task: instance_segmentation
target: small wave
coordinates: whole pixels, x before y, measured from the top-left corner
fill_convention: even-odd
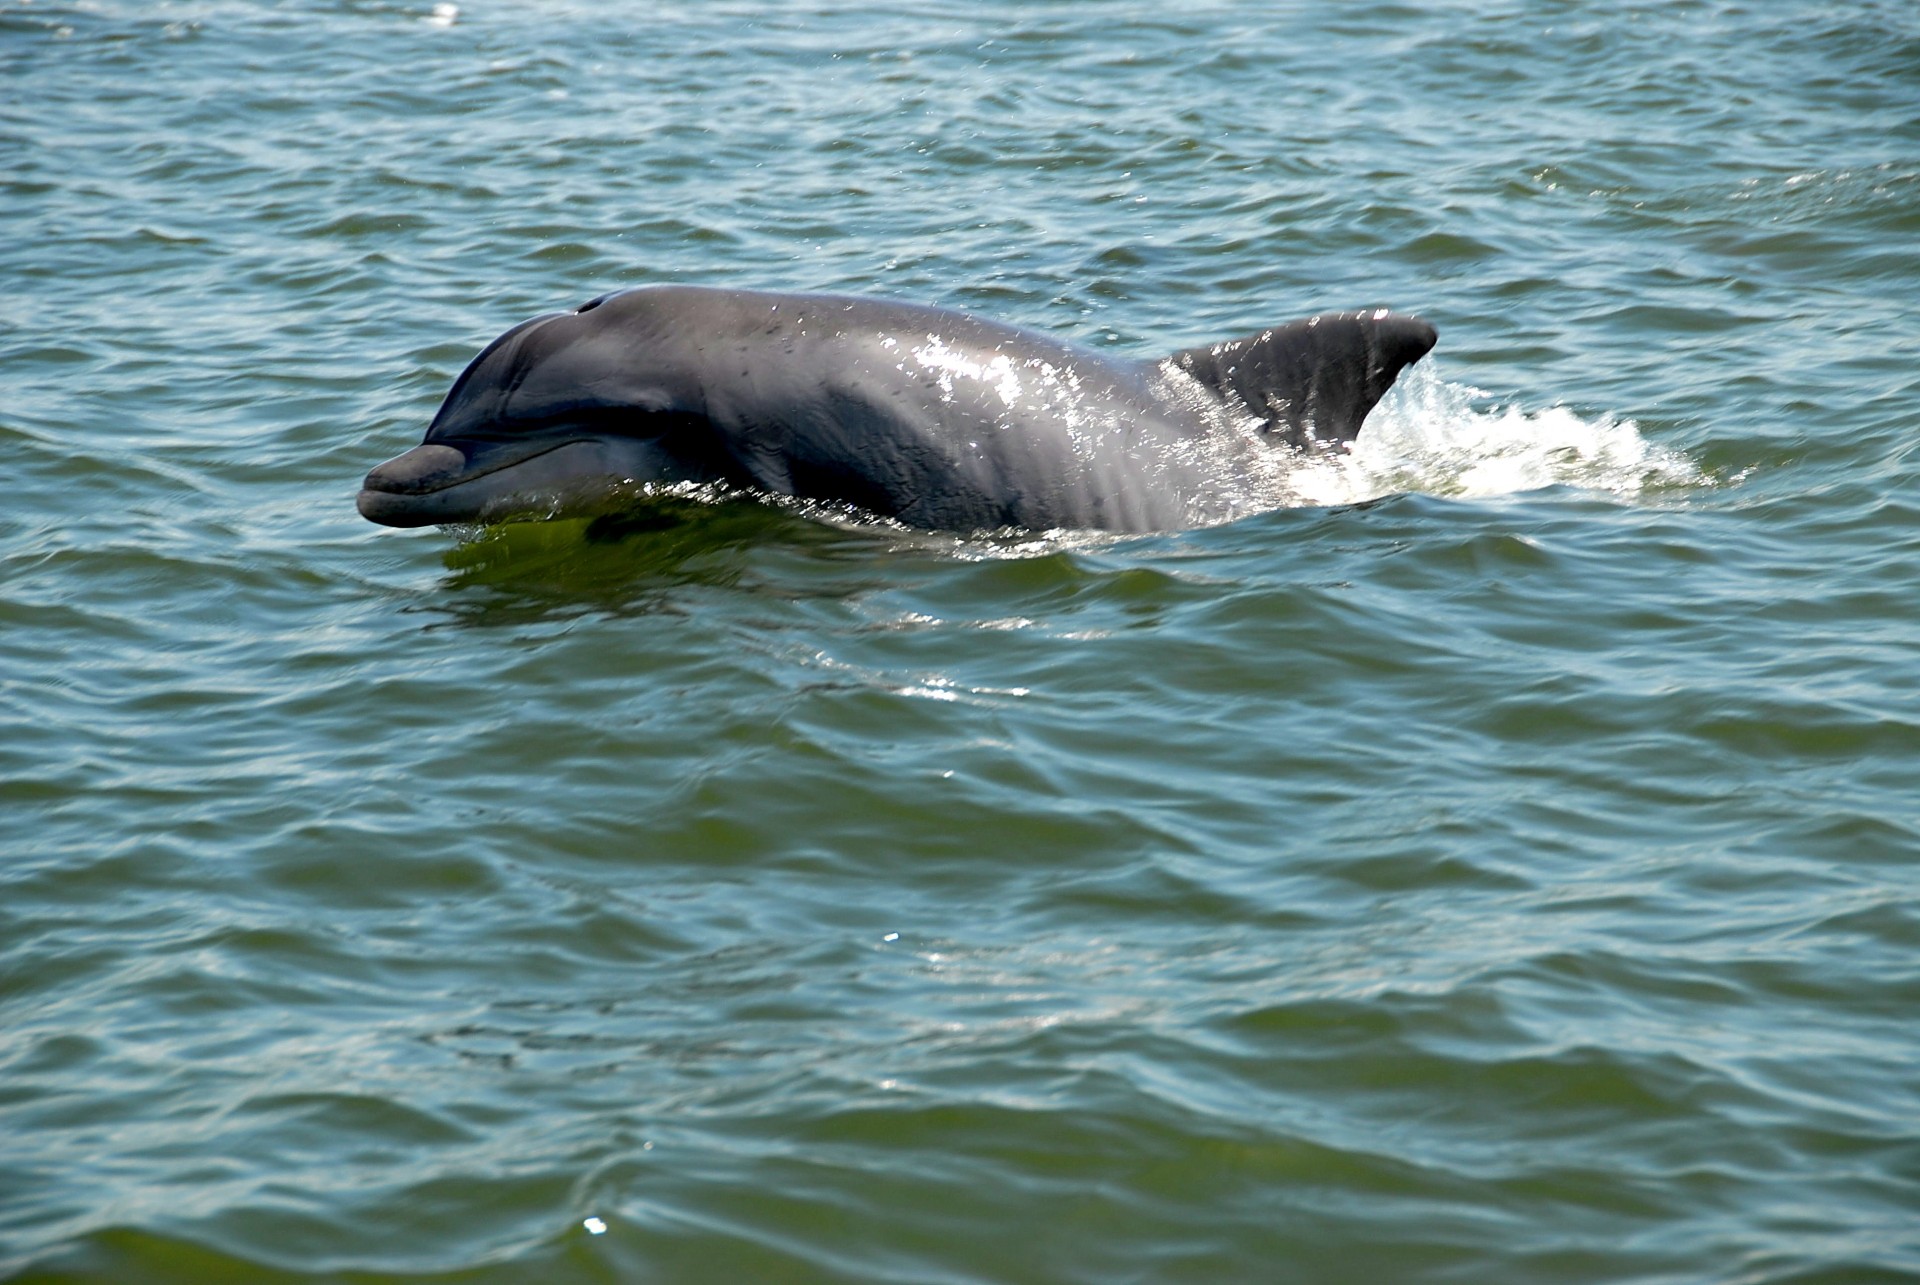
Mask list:
[[[1490,496],[1563,485],[1627,496],[1652,488],[1699,485],[1706,480],[1697,466],[1683,454],[1645,440],[1634,422],[1605,415],[1590,419],[1562,406],[1532,412],[1513,405],[1487,405],[1488,393],[1467,385],[1447,382],[1427,365],[1408,372],[1375,409],[1348,453],[1309,458],[1290,471],[1289,486],[1297,504],[1335,505],[1357,503],[1395,493],[1418,492],[1443,496]]]

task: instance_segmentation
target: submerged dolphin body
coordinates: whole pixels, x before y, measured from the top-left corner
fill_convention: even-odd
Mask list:
[[[874,299],[660,286],[619,292],[517,325],[484,348],[455,383],[418,446],[368,473],[357,506],[369,520],[400,527],[598,511],[644,483],[708,482],[854,506],[918,527],[954,531],[1007,527],[1145,531],[1184,528],[1221,481],[1223,437],[1303,447],[1349,442],[1399,372],[1434,346],[1435,329],[1421,319],[1380,311],[1328,314],[1151,362],[1115,360],[1027,330],[941,309]]]

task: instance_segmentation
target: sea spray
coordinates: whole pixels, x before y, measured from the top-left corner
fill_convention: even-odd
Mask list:
[[[1493,402],[1485,391],[1445,380],[1430,363],[1408,371],[1374,410],[1349,450],[1301,458],[1287,480],[1295,504],[1338,505],[1356,503],[1394,493],[1417,492],[1443,496],[1488,496],[1563,485],[1632,497],[1648,488],[1699,485],[1706,479],[1687,456],[1646,440],[1634,422],[1603,414],[1589,418],[1561,405],[1535,411]]]

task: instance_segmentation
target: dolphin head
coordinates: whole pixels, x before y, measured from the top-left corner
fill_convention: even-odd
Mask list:
[[[543,315],[514,327],[486,347],[455,382],[419,445],[374,469],[366,476],[356,504],[361,514],[374,522],[399,527],[506,520],[513,517],[595,511],[617,501],[634,483],[708,481],[725,475],[696,384],[675,370],[673,337],[642,307],[607,306],[619,295],[598,298],[571,312]]]

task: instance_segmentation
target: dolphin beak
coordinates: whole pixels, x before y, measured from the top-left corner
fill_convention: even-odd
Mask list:
[[[566,440],[546,439],[508,445],[461,440],[424,443],[370,471],[356,500],[359,513],[375,523],[397,527],[502,521],[516,517],[590,508],[610,501],[627,481],[661,478],[659,452],[645,442],[578,438]]]
[[[450,520],[440,514],[441,506],[431,502],[432,493],[456,484],[469,472],[468,456],[458,449],[437,443],[422,444],[368,472],[356,502],[361,515],[379,524],[401,527],[421,526]]]
[[[438,489],[452,482],[468,471],[468,456],[460,450],[438,443],[426,443],[412,449],[370,471],[363,484],[367,489],[402,494],[427,492]]]

